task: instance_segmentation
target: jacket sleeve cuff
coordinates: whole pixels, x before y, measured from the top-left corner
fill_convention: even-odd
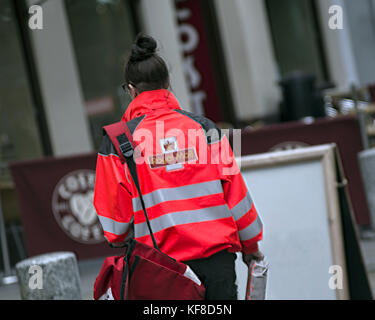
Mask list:
[[[258,243],[259,242],[255,242],[255,243],[249,246],[245,247],[244,248],[243,246],[242,253],[247,254],[251,254],[257,252],[259,250]]]

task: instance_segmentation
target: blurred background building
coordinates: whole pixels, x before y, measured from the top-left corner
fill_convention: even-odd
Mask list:
[[[258,128],[273,124],[310,118],[332,118],[362,110],[365,115],[362,139],[370,147],[374,145],[375,123],[370,112],[374,112],[375,54],[375,0],[213,0],[209,1],[175,0],[0,0],[0,189],[4,216],[7,226],[12,263],[23,258],[22,222],[11,175],[6,164],[16,161],[94,153],[100,146],[102,126],[119,120],[129,104],[129,98],[121,88],[123,80],[123,67],[136,34],[142,31],[155,37],[159,41],[161,55],[167,60],[172,76],[172,88],[184,109],[203,114],[212,119],[224,128]],[[30,16],[28,7],[39,4],[43,9],[43,30],[30,30],[28,23]],[[328,13],[332,5],[339,5],[343,10],[343,29],[333,29],[328,26],[333,14]],[[305,93],[301,99],[299,92]]]

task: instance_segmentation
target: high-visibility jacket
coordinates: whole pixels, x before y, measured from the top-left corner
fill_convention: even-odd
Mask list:
[[[172,92],[163,89],[143,92],[136,97],[129,106],[122,120],[126,122],[142,155],[137,161],[137,169],[144,201],[156,241],[161,251],[180,261],[185,261],[207,257],[226,249],[232,252],[252,253],[258,249],[258,241],[262,239],[262,223],[236,162],[227,137],[223,135],[213,122],[201,116],[182,110]],[[136,240],[151,245],[151,240],[137,190],[133,182],[126,164],[122,164],[114,146],[108,136],[104,135],[97,160],[94,204],[106,238],[111,243],[115,245],[121,243],[132,233]]]

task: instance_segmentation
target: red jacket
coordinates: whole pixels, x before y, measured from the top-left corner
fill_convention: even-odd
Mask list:
[[[182,110],[173,94],[167,90],[157,90],[140,93],[130,104],[122,120],[127,122],[134,139],[144,154],[137,166],[140,184],[151,225],[159,247],[163,252],[180,261],[203,258],[225,249],[234,252],[252,253],[258,249],[257,242],[262,239],[262,224],[237,164],[226,136],[222,135],[214,123],[208,119]],[[121,243],[131,232],[138,241],[152,245],[138,193],[132,180],[126,164],[122,164],[116,151],[109,138],[105,135],[97,158],[96,178],[94,204],[106,238],[111,244]]]

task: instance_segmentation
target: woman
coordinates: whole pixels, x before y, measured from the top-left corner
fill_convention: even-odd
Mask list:
[[[262,224],[235,160],[227,138],[220,131],[212,121],[201,116],[184,111],[172,92],[168,90],[170,83],[169,73],[164,61],[156,52],[157,45],[154,39],[140,34],[133,45],[131,55],[125,69],[125,88],[133,99],[122,119],[128,126],[143,155],[142,161],[137,160],[137,168],[143,197],[156,241],[162,252],[189,265],[201,280],[206,288],[206,299],[237,299],[235,264],[236,252],[243,252],[244,262],[249,263],[251,259],[261,259],[262,255],[258,249],[258,243],[262,238]],[[117,153],[108,136],[104,136],[101,148],[98,154],[94,203],[107,240],[113,245],[120,246],[130,237],[153,246],[147,227],[137,191],[129,173],[127,166],[122,164]]]

